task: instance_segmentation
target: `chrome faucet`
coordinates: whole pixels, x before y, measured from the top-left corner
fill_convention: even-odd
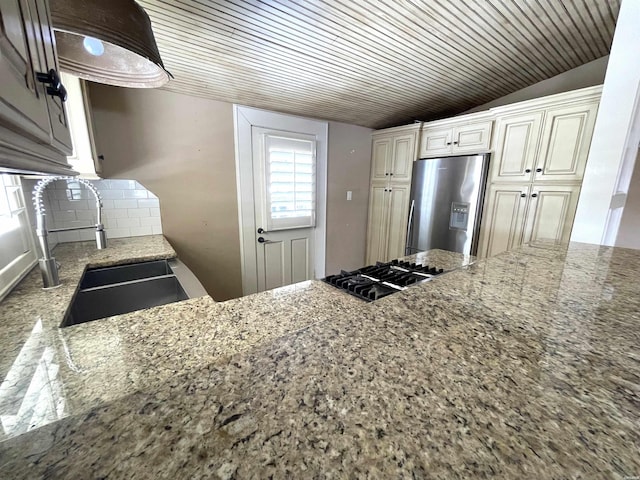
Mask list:
[[[43,256],[39,261],[39,265],[43,280],[44,288],[54,288],[61,284],[58,273],[59,265],[55,260],[51,253],[48,241],[48,233],[79,230],[95,228],[96,243],[97,249],[104,249],[107,245],[106,236],[102,222],[102,199],[96,187],[90,182],[81,178],[66,176],[54,176],[39,181],[34,188],[33,193],[33,200],[36,213],[36,231],[39,243]],[[43,194],[46,187],[52,182],[58,180],[72,180],[80,183],[86,186],[95,196],[97,213],[95,225],[80,227],[59,228],[47,230],[46,223],[46,214],[43,199]]]

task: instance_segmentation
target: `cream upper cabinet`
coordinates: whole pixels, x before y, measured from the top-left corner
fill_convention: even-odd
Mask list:
[[[482,226],[482,230],[478,252],[481,257],[489,257],[508,250],[522,243],[527,203],[529,198],[530,186],[518,184],[494,184],[489,187],[487,195],[486,206]]]
[[[62,89],[47,84],[44,80],[51,79],[50,71],[57,71],[57,60],[53,35],[50,26],[49,4],[47,0],[0,0],[0,167],[9,170],[67,174],[72,173],[65,157],[72,152],[68,122],[60,96],[51,96],[48,87],[52,87],[51,93],[62,93]]]
[[[372,145],[372,166],[371,181],[388,180],[388,165],[390,161],[392,153],[392,138],[386,137],[381,138],[374,138]]]
[[[498,118],[496,122],[495,150],[491,163],[491,174],[490,181],[527,182],[531,181],[538,147],[544,112],[538,111],[502,117]]]
[[[417,132],[407,133],[389,134],[374,137],[372,145],[372,173],[371,177],[372,181],[386,180],[389,181],[410,181],[413,164],[416,155],[415,151]]]
[[[491,134],[493,122],[489,120],[478,122],[470,122],[467,120],[461,120],[460,124],[452,123],[454,120],[448,120],[446,125],[440,126],[436,123],[435,125],[425,125],[422,130],[419,153],[419,158],[429,158],[446,155],[457,155],[469,153],[479,153],[489,151],[490,146]]]
[[[58,96],[46,95],[46,86],[41,84],[42,91],[45,96],[47,103],[51,128],[51,142],[54,147],[60,151],[70,154],[73,149],[68,119],[66,113],[63,99]],[[57,55],[55,49],[55,38],[49,26],[51,24],[49,6],[47,0],[34,0],[36,4],[40,18],[44,19],[46,22],[40,22],[37,29],[37,44],[41,60],[40,62],[43,72],[48,72],[52,70],[59,71]]]
[[[532,186],[529,198],[529,203],[524,236],[524,243],[533,243],[541,241],[559,243],[564,243],[569,241],[578,201],[580,189],[580,185],[564,185],[560,186],[552,185]]]
[[[598,106],[597,102],[573,105],[549,109],[546,113],[542,135],[542,140],[535,170],[535,181],[550,180],[566,181],[581,180],[585,169],[596,117]]]
[[[451,147],[453,130],[449,127],[445,127],[441,128],[426,128],[422,130],[419,153],[420,158],[432,157],[451,153]]]
[[[12,129],[17,129],[41,142],[49,142],[51,134],[49,116],[46,98],[41,94],[40,85],[36,82],[35,72],[41,68],[37,56],[32,63],[32,52],[37,49],[37,18],[34,4],[26,0],[2,0],[0,7],[0,123]]]

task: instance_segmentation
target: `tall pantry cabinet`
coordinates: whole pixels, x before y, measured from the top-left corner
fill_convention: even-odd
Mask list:
[[[522,244],[544,240],[560,243],[569,241],[596,117],[601,87],[593,87],[493,109],[496,120],[489,179],[482,222],[478,255],[482,257],[489,257]]]
[[[373,264],[377,261],[387,261],[403,256],[406,239],[406,231],[413,162],[416,158],[417,143],[420,124],[391,128],[372,134],[372,156],[366,255],[366,264]]]

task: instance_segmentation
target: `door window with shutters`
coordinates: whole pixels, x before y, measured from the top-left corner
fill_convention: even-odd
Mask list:
[[[36,262],[37,257],[22,193],[19,177],[4,174],[0,174],[0,300],[4,297],[10,290],[30,269]]]
[[[260,189],[263,196],[262,209],[263,224],[267,231],[271,231],[300,228],[315,227],[316,191],[316,140],[314,136],[310,135],[291,134],[286,132],[273,132],[262,135],[261,175],[262,179]]]

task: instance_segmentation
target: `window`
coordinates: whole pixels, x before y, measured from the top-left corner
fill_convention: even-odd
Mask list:
[[[19,177],[0,173],[0,299],[2,299],[36,263],[37,257],[21,187]]]
[[[271,134],[265,134],[263,145],[264,198],[263,203],[263,220],[268,231],[298,228],[307,228],[315,226],[316,168],[315,156],[316,144],[315,138],[310,135],[295,135],[287,136]]]

